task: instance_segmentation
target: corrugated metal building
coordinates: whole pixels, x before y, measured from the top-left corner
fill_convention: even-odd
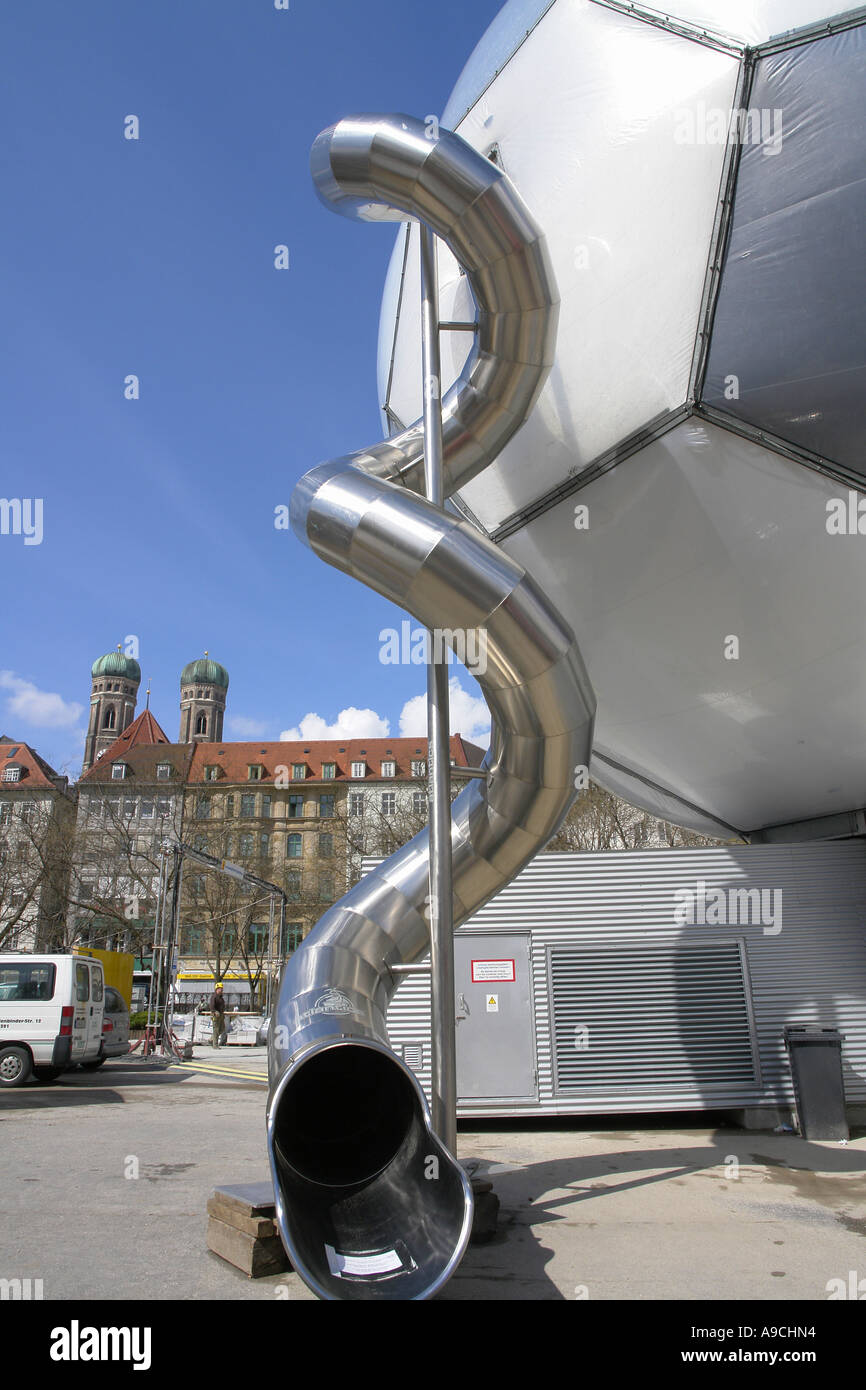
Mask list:
[[[455,934],[459,1114],[466,1116],[636,1112],[793,1106],[792,1082],[782,1032],[786,1025],[813,1022],[843,1032],[843,1071],[848,1106],[866,1105],[866,842],[857,839],[813,844],[543,855]],[[407,975],[392,1001],[387,1020],[392,1044],[419,1076],[430,1095],[429,975]]]

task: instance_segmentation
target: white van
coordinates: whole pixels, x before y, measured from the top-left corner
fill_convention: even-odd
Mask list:
[[[39,1081],[53,1081],[63,1070],[77,1063],[96,1064],[103,1054],[104,975],[100,960],[72,955],[0,954],[0,1087],[22,1086],[32,1075]]]

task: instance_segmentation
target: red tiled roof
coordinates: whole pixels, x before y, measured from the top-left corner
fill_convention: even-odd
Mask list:
[[[79,782],[95,782],[111,780],[111,764],[116,761],[128,761],[139,778],[156,777],[155,768],[158,761],[170,762],[185,780],[189,765],[191,746],[170,744],[165,734],[149,710],[144,710],[104,752],[100,758],[80,777]]]
[[[337,781],[359,781],[351,777],[351,763],[367,762],[369,780],[381,780],[380,762],[390,760],[396,763],[396,780],[411,778],[411,761],[427,758],[427,738],[384,738],[262,742],[258,741],[196,744],[189,777],[190,782],[205,782],[204,767],[216,765],[221,769],[220,781],[239,783],[248,781],[248,766],[258,764],[264,769],[260,782],[273,782],[280,767],[291,769],[292,763],[304,763],[307,767],[306,781],[322,781],[322,763],[335,763]],[[458,767],[479,767],[485,752],[464,740],[460,735],[451,735],[449,756]]]
[[[104,752],[101,760],[112,761],[131,749],[139,745],[168,744],[169,740],[150,711],[146,709],[139,714],[128,727]]]
[[[0,783],[4,790],[19,786],[37,787],[57,789],[59,783],[65,784],[66,779],[54,770],[35,750],[25,743],[4,737],[0,741],[0,778],[4,767],[11,765],[20,765],[23,774],[18,782]]]

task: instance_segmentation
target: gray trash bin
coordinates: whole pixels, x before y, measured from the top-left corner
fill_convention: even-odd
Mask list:
[[[793,1079],[801,1137],[812,1140],[840,1140],[850,1138],[846,1117],[841,1055],[842,1036],[836,1029],[811,1025],[785,1027],[784,1033]]]

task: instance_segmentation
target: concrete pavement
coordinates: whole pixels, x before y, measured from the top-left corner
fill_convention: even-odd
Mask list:
[[[807,1143],[796,1136],[746,1132],[683,1116],[585,1122],[464,1122],[458,1151],[491,1177],[502,1204],[498,1236],[488,1245],[472,1247],[440,1298],[444,1301],[477,1300],[828,1300],[828,1281],[866,1275],[866,1131],[846,1145]],[[266,1050],[196,1046],[193,1063],[170,1065],[136,1057],[108,1063],[97,1073],[70,1073],[54,1084],[0,1093],[0,1278],[42,1278],[45,1299],[312,1299],[294,1273],[252,1282],[205,1249],[206,1200],[214,1186],[267,1178],[264,1126]]]

